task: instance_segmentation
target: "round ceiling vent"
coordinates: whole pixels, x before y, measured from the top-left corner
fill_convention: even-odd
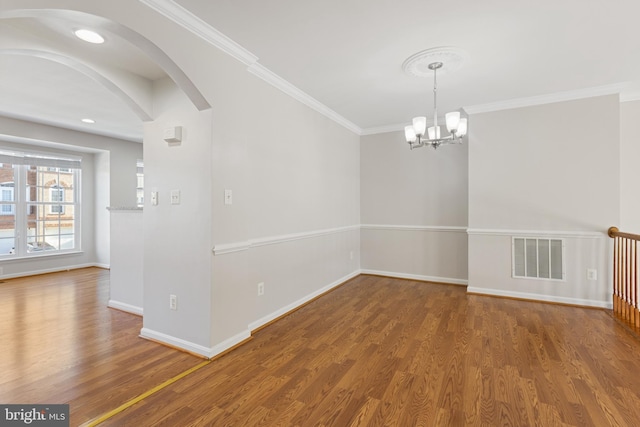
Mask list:
[[[451,73],[459,69],[468,62],[469,56],[467,52],[462,49],[454,47],[437,47],[419,52],[413,55],[403,62],[402,67],[405,73],[412,76],[421,77],[433,77],[433,71],[428,65],[435,63],[443,63],[442,67],[437,70],[439,75]]]

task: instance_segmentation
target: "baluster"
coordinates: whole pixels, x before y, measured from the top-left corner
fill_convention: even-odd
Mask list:
[[[618,237],[614,237],[613,260],[613,281],[612,279],[613,285],[612,295],[613,305],[613,309],[614,315],[617,311],[617,280],[618,258]]]
[[[638,253],[638,242],[636,239],[635,243],[634,272],[634,309],[635,327],[640,329],[640,315],[638,299],[638,271],[637,267]]]
[[[623,241],[623,245],[624,261],[622,275],[623,273],[622,294],[623,301],[622,306],[622,318],[627,320],[628,296],[628,259],[629,261],[628,244],[629,240],[625,238]]]

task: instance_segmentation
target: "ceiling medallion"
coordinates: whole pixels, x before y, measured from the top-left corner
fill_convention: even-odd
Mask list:
[[[421,77],[431,77],[433,72],[429,65],[433,63],[442,63],[443,65],[438,71],[439,75],[443,75],[454,72],[463,67],[469,60],[469,55],[465,50],[454,47],[438,47],[421,51],[407,58],[402,65],[404,72],[410,76]]]

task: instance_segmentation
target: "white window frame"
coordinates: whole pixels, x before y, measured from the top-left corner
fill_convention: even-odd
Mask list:
[[[14,172],[14,187],[15,225],[14,248],[7,254],[0,254],[0,260],[53,256],[66,253],[77,253],[82,251],[81,244],[81,221],[82,215],[81,186],[81,156],[59,157],[52,154],[32,153],[9,151],[0,148],[0,162],[12,165]],[[59,228],[57,233],[58,245],[60,245],[63,238],[73,237],[73,247],[62,249],[28,250],[33,248],[33,237],[29,237],[28,224],[30,220],[29,215],[29,206],[43,206],[49,214],[58,214],[58,212],[51,212],[52,200],[29,200],[27,174],[31,167],[43,168],[38,173],[54,172],[58,171],[58,181],[61,173],[73,173],[73,178],[70,189],[58,184],[56,190],[64,190],[63,197],[67,196],[67,191],[73,191],[73,202],[56,202],[54,206],[73,206],[73,229],[66,233],[60,233],[66,230]],[[50,238],[57,234],[42,234],[42,242],[47,242],[46,235]],[[59,217],[58,221],[68,221]],[[43,217],[40,221],[47,221]]]
[[[512,278],[519,279],[537,280],[563,282],[566,281],[566,250],[565,239],[554,236],[512,236],[511,254],[512,260]],[[548,240],[550,246],[552,241],[561,241],[561,260],[562,278],[553,278],[539,277],[540,272],[539,241],[542,240]],[[536,240],[536,276],[528,276],[527,257],[527,240]],[[524,240],[524,252],[523,256],[524,260],[524,275],[522,276],[516,274],[516,241],[521,239]],[[551,250],[549,250],[549,268],[551,271]]]

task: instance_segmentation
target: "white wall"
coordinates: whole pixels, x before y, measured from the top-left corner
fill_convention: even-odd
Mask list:
[[[620,192],[621,214],[620,223],[618,227],[621,231],[640,234],[640,197],[638,193],[638,183],[640,183],[640,168],[638,164],[638,159],[640,159],[640,143],[639,139],[640,131],[640,101],[620,103]]]
[[[620,152],[619,135],[619,104],[617,96],[605,96],[580,100],[473,115],[470,120],[469,165],[469,291],[599,306],[606,306],[610,302],[608,255],[609,241],[605,234],[608,227],[617,224],[620,218],[619,179]],[[538,237],[550,236],[564,238],[566,242],[566,282],[511,278],[511,238],[514,234]],[[598,269],[598,281],[586,281],[586,268]]]
[[[160,205],[152,208],[147,205],[144,212],[144,335],[205,354],[213,354],[248,336],[249,331],[281,312],[339,283],[359,271],[359,137],[322,115],[296,101],[249,72],[246,66],[139,2],[116,0],[107,3],[72,0],[56,3],[61,7],[98,15],[119,23],[139,33],[167,54],[190,78],[213,108],[207,112],[198,112],[167,87],[157,87],[154,102],[154,122],[146,125],[144,147],[146,199],[154,186],[160,193]],[[181,147],[167,148],[160,135],[164,127],[173,124],[185,125],[187,136]],[[33,0],[27,4],[9,0],[1,8],[55,8],[51,1]],[[179,207],[166,205],[169,190],[181,189],[183,202]],[[226,187],[234,191],[234,204],[226,207],[221,198]],[[168,312],[168,297],[171,292],[178,296],[178,311]],[[266,294],[257,300],[256,279],[265,281]],[[240,252],[210,251],[226,246],[242,246]],[[264,264],[264,259],[278,259],[280,268]],[[112,198],[111,205],[122,204]]]
[[[107,269],[111,264],[111,242],[110,233],[111,227],[110,218],[110,214],[106,207],[109,206],[110,196],[110,155],[108,151],[94,153],[95,189],[94,188],[95,199],[95,219],[94,236],[96,248],[96,264]]]
[[[468,175],[467,170],[468,144],[442,146],[437,149],[425,148],[410,150],[401,131],[362,137],[360,162],[361,176],[361,188],[360,192],[362,229],[361,234],[361,261],[364,272],[460,284],[465,284],[467,279],[467,239],[466,230],[468,211]]]
[[[212,98],[214,113],[213,233],[215,252],[213,268],[212,309],[212,345],[222,348],[247,336],[249,332],[309,299],[351,277],[359,270],[359,137],[250,74],[235,62],[224,57],[219,59],[216,69],[219,80],[213,80],[216,96]],[[233,205],[223,205],[224,189],[233,189]],[[257,286],[260,281],[265,284],[265,295],[257,296]],[[225,254],[218,250],[231,246],[242,250]]]
[[[154,82],[154,105],[155,121],[145,124],[144,139],[145,183],[143,279],[144,336],[164,341],[200,353],[206,353],[210,347],[211,238],[211,110],[199,112],[169,79]],[[170,147],[163,139],[164,129],[182,125],[182,144]],[[170,204],[170,195],[173,190],[180,191],[180,204]],[[175,311],[169,309],[169,295],[176,295],[178,303]],[[151,193],[155,190],[158,194],[157,206],[151,205]]]
[[[110,287],[108,306],[139,315],[143,315],[143,284],[144,238],[143,215],[142,210],[126,209],[114,209],[109,210],[111,227],[113,231],[110,242],[112,250],[111,254]]]

